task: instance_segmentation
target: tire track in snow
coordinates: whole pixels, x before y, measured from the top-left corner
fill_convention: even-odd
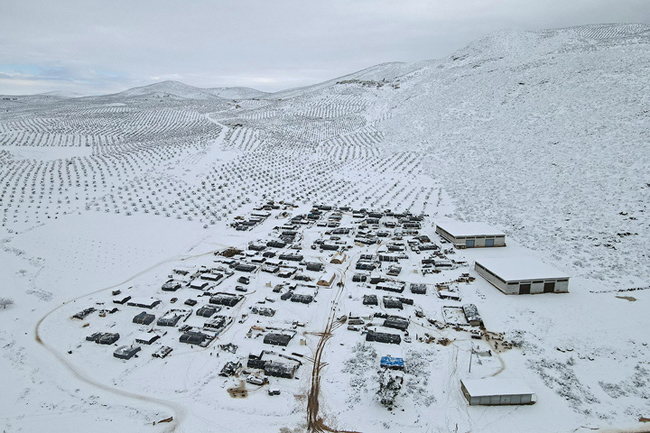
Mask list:
[[[36,324],[34,330],[34,337],[36,342],[48,351],[77,379],[91,386],[115,395],[149,403],[156,405],[163,406],[173,413],[173,420],[163,432],[175,432],[186,416],[186,410],[183,405],[169,401],[137,393],[124,390],[117,387],[110,386],[95,380],[79,370],[51,345],[42,338],[41,331],[41,327],[44,321],[50,316],[64,306],[70,303],[97,293],[110,290],[127,283],[147,272],[163,264],[178,261],[184,261],[190,259],[212,254],[216,251],[211,251],[203,253],[189,256],[176,256],[166,259],[138,272],[122,282],[76,297],[65,302],[46,313]]]

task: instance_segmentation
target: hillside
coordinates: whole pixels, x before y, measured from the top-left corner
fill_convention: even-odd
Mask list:
[[[612,278],[621,287],[647,284],[650,266],[644,243],[650,236],[650,220],[645,207],[649,197],[648,176],[643,168],[650,165],[648,110],[650,106],[650,27],[639,25],[623,26],[593,26],[536,33],[508,32],[490,36],[471,45],[434,66],[422,69],[400,79],[403,91],[396,99],[392,118],[381,125],[386,145],[422,151],[431,156],[430,165],[456,200],[458,216],[472,220],[487,220],[500,225],[522,242],[552,253],[555,259],[571,265],[577,273],[594,278]]]
[[[113,95],[112,96],[117,99],[123,99],[148,96],[153,97],[173,97],[185,99],[193,99],[197,100],[214,99],[218,96],[208,89],[202,89],[195,87],[176,81],[164,81],[158,83],[126,90]]]

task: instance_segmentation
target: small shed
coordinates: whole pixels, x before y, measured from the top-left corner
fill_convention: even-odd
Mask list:
[[[141,346],[122,346],[114,351],[113,356],[120,359],[129,360],[134,356],[141,350]]]
[[[359,270],[363,270],[372,271],[376,269],[376,265],[374,263],[366,261],[361,261],[361,260],[356,263],[355,269]]]
[[[470,405],[513,405],[534,404],[537,398],[533,392],[523,381],[516,379],[506,379],[490,377],[483,379],[465,379],[461,380],[461,389],[465,397]]]
[[[291,379],[294,375],[295,371],[298,367],[298,365],[290,365],[282,363],[276,362],[266,362],[264,366],[264,372],[267,376],[271,376]]]
[[[196,311],[196,315],[202,317],[210,318],[212,316],[218,311],[217,308],[219,307],[211,306],[203,306]]]
[[[232,294],[226,293],[219,293],[214,296],[210,298],[209,303],[216,305],[222,305],[230,307],[233,307],[243,299],[243,296],[239,295]]]
[[[249,354],[247,362],[247,367],[250,368],[264,369],[264,367],[268,361],[262,359],[264,353],[263,351],[260,355],[250,354]]]
[[[211,320],[205,322],[203,326],[204,330],[213,332],[218,333],[222,332],[224,328],[232,322],[232,318],[225,316],[218,315],[220,316],[216,316]]]
[[[160,335],[153,333],[143,333],[135,337],[135,342],[138,343],[143,344],[150,345],[154,342],[160,339]]]
[[[310,271],[321,272],[324,266],[322,263],[318,262],[307,262],[306,265],[306,270]]]
[[[189,287],[193,289],[202,290],[206,290],[209,286],[209,282],[204,280],[198,279],[194,279],[194,280],[190,282]]]
[[[297,254],[284,253],[284,254],[279,255],[279,259],[281,260],[292,261],[300,262],[304,259],[303,255]]]
[[[255,306],[251,308],[251,312],[252,314],[256,314],[267,317],[272,317],[275,315],[276,311],[275,309]]]
[[[120,339],[120,334],[118,333],[104,333],[95,340],[96,344],[109,345],[113,344]]]
[[[237,265],[233,268],[237,271],[251,273],[256,271],[257,270],[257,266],[250,264],[245,263],[241,263]]]
[[[385,296],[381,299],[383,300],[384,308],[391,309],[403,309],[403,304],[401,300],[397,298],[386,296]]]
[[[383,321],[383,326],[400,330],[405,331],[408,329],[409,324],[409,320],[398,316],[389,316]]]
[[[388,269],[388,271],[386,271],[386,275],[391,275],[395,277],[399,275],[402,271],[402,267],[400,266],[389,266]]]
[[[287,245],[285,244],[287,243],[279,241],[275,240],[274,240],[267,242],[266,246],[273,248],[283,248]]]
[[[220,372],[219,375],[223,377],[229,377],[234,375],[242,366],[241,362],[237,361],[228,361],[224,366]]]
[[[410,289],[411,293],[418,294],[426,294],[427,289],[427,285],[426,284],[416,283],[411,283],[410,285]]]
[[[208,272],[201,275],[200,278],[203,280],[211,281],[215,282],[223,278],[223,274],[219,273]]]
[[[256,251],[262,251],[266,249],[266,245],[260,244],[250,244],[248,247],[249,250]]]
[[[298,294],[294,294],[290,297],[291,302],[299,302],[305,304],[309,304],[314,301],[314,297],[312,295]]]
[[[332,274],[331,277],[327,278],[325,275],[321,277],[322,278],[318,280],[317,285],[320,286],[330,287],[333,282],[334,282],[336,275],[337,274]]]
[[[155,319],[155,315],[151,314],[149,314],[143,311],[134,317],[132,320],[133,323],[143,325],[148,325],[152,323]]]
[[[462,307],[465,316],[470,326],[480,326],[482,321],[477,308],[475,304],[464,304]]]
[[[179,341],[183,343],[195,345],[199,345],[203,344],[208,337],[207,335],[200,332],[193,331],[189,331],[180,336]]]
[[[380,332],[369,331],[366,335],[366,341],[370,341],[370,342],[374,341],[383,343],[396,344],[401,344],[401,339],[400,335]]]
[[[162,346],[152,354],[153,357],[160,358],[164,358],[170,354],[173,350],[171,347],[167,346]]]
[[[175,280],[169,280],[162,285],[161,290],[164,291],[175,291],[181,288],[182,286],[180,282]]]
[[[343,264],[346,258],[346,254],[345,254],[341,252],[336,252],[330,261],[331,264]]]
[[[478,274],[505,294],[527,294],[568,292],[569,276],[559,271],[535,258],[529,257],[514,257],[510,258],[486,258],[475,261],[475,269]]]
[[[338,251],[340,247],[339,245],[333,244],[329,244],[324,242],[320,245],[320,249],[322,250],[329,251]]]
[[[161,303],[161,300],[156,299],[152,298],[133,298],[126,304],[129,306],[151,309]]]
[[[476,222],[440,221],[436,223],[436,232],[445,239],[460,248],[491,247],[500,247],[505,246],[505,233],[490,226],[484,223]]]
[[[376,284],[376,289],[388,291],[397,293],[401,293],[404,291],[406,283],[398,281],[383,281]]]
[[[122,305],[131,300],[131,296],[129,295],[122,295],[113,299],[113,303]]]
[[[183,318],[184,314],[180,312],[175,312],[169,311],[164,316],[159,318],[156,325],[163,327],[175,327],[182,318]]]
[[[275,333],[268,333],[264,338],[263,343],[273,345],[283,346],[286,347],[294,335]]]
[[[397,254],[381,253],[377,255],[379,262],[399,262],[401,256]]]
[[[355,273],[353,276],[352,281],[360,283],[361,282],[365,282],[367,279],[367,275],[359,273]]]
[[[376,295],[363,295],[363,305],[378,305],[378,299]]]

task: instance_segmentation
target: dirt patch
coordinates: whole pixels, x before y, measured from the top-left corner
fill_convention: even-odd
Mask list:
[[[228,388],[227,391],[232,398],[247,398],[248,396],[248,391],[244,382],[243,381],[238,385],[240,386]]]
[[[627,300],[628,301],[633,302],[637,301],[637,299],[631,296],[616,296],[616,298],[621,299]]]

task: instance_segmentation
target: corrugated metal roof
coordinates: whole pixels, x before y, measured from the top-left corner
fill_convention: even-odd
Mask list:
[[[478,264],[489,270],[507,282],[511,281],[532,280],[563,279],[568,279],[569,276],[533,257],[511,257],[507,258],[483,258],[476,260]]]
[[[487,224],[479,222],[439,221],[438,221],[437,220],[436,225],[455,237],[464,236],[505,236],[505,233]]]
[[[479,379],[464,379],[460,381],[465,387],[471,397],[491,396],[504,395],[522,395],[533,394],[533,390],[520,379],[509,379],[489,377],[491,378]]]

